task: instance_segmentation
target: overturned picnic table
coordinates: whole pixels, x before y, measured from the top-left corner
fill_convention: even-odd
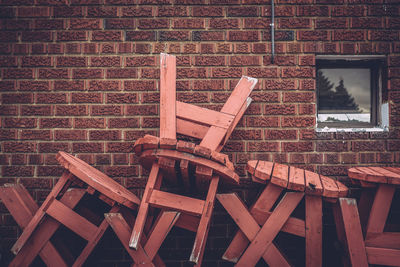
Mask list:
[[[400,185],[400,167],[356,167],[348,170],[348,175],[353,183],[361,186],[362,190],[359,207],[360,220],[364,235],[364,239],[365,251],[363,257],[367,259],[369,264],[375,264],[391,266],[400,266],[400,232],[388,232],[386,228],[390,208],[395,204],[392,201],[396,190]]]

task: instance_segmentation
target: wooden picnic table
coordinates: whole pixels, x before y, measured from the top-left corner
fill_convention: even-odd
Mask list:
[[[375,264],[393,266],[400,266],[400,232],[386,232],[387,220],[390,209],[395,203],[392,203],[393,197],[396,190],[400,184],[400,167],[356,167],[348,170],[348,175],[354,184],[359,184],[362,188],[361,197],[359,203],[359,211],[361,224],[363,229],[366,254],[369,264]]]

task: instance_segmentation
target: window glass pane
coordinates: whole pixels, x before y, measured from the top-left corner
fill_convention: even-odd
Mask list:
[[[342,121],[351,122],[370,122],[371,118],[371,74],[369,68],[322,68],[318,70],[317,80],[318,96],[318,122],[338,122]]]

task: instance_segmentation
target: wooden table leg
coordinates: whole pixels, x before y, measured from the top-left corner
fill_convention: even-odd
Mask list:
[[[367,230],[367,236],[369,232],[370,233],[382,233],[388,216],[391,204],[395,190],[395,186],[384,184],[380,184],[375,195],[374,201],[371,210],[368,221]]]
[[[305,219],[306,229],[306,265],[311,267],[316,266],[322,266],[322,198],[319,196],[306,195],[305,200],[305,211],[306,215]]]
[[[157,163],[153,163],[152,167],[141,202],[139,208],[136,221],[133,228],[129,244],[131,248],[137,249],[140,241],[141,236],[146,220],[149,208],[148,198],[149,200],[153,189],[159,189],[155,187],[161,184],[160,180],[162,180],[162,174]]]
[[[376,189],[377,188],[370,188],[364,187],[366,188],[362,188],[360,199],[358,203],[358,207],[361,225],[364,237],[365,237],[367,224],[368,223],[368,219],[371,209],[373,202]]]

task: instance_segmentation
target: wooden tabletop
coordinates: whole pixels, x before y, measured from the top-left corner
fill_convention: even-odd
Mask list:
[[[64,168],[68,169],[71,173],[96,190],[102,194],[115,201],[127,207],[135,209],[140,204],[140,200],[134,194],[117,182],[100,171],[81,160],[67,153],[60,151],[56,157],[59,162]]]
[[[364,182],[374,183],[400,185],[400,167],[356,167],[348,170],[348,176],[352,179],[358,180]]]
[[[346,197],[349,189],[340,182],[333,179],[313,172],[287,165],[265,161],[259,160],[250,160],[247,164],[247,170],[251,175],[254,182],[263,183],[270,182],[281,187],[296,191],[303,192],[312,195],[317,195],[330,198]]]

